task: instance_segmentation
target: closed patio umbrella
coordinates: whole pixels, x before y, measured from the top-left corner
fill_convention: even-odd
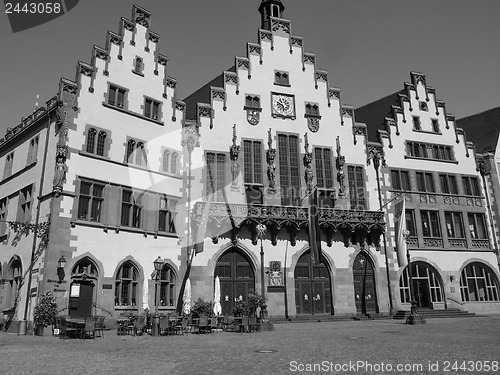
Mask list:
[[[146,278],[143,283],[142,303],[142,307],[143,311],[145,310],[149,310],[148,297],[149,299],[148,292],[148,281]]]
[[[214,300],[214,304],[213,311],[214,309],[214,314],[218,316],[221,315],[222,311],[222,308],[220,302],[220,283],[219,276],[217,276],[215,280],[215,285]]]
[[[186,315],[190,314],[191,308],[191,285],[189,277],[186,281],[186,283],[185,288],[183,296],[183,311]]]

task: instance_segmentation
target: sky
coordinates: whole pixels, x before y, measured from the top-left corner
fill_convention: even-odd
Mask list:
[[[281,0],[285,6],[283,17],[292,21],[292,34],[303,37],[305,51],[316,55],[317,68],[328,71],[330,86],[341,89],[343,104],[359,107],[402,89],[405,82],[410,81],[410,70],[426,74],[427,84],[435,88],[438,98],[446,103],[447,112],[460,118],[500,106],[500,21],[500,0],[419,0]],[[75,79],[77,61],[90,62],[92,45],[105,46],[106,30],[118,31],[120,17],[130,18],[134,2],[152,13],[151,30],[160,35],[160,52],[169,58],[168,74],[178,81],[178,98],[184,98],[222,72],[232,66],[235,56],[246,56],[246,42],[258,42],[257,32],[260,25],[259,0],[80,0],[76,7],[63,16],[37,27],[13,34],[5,11],[0,13],[0,136],[4,135],[7,128],[17,126],[22,118],[32,113],[37,102],[42,105],[57,93],[60,77]]]

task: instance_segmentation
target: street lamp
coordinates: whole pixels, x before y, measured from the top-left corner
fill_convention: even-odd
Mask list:
[[[260,240],[260,244],[261,252],[260,250],[261,264],[261,294],[264,299],[265,296],[265,284],[264,279],[265,275],[264,266],[264,257],[263,242],[263,238],[265,234],[266,228],[267,227],[263,224],[259,224],[256,228],[257,229],[258,237]]]
[[[410,316],[406,320],[406,324],[414,325],[419,324],[426,324],[425,318],[418,314],[417,308],[418,302],[416,301],[414,288],[413,285],[412,267],[411,263],[409,247],[406,245],[406,254],[408,266],[408,272],[410,292],[411,305]],[[410,235],[409,231],[405,229],[402,234],[406,243],[407,243]],[[404,220],[402,216],[401,220]]]
[[[61,284],[64,279],[65,275],[64,268],[66,264],[66,258],[65,260],[64,256],[61,256],[58,261],[57,273],[59,280],[59,284],[60,282]]]
[[[153,262],[155,271],[152,276],[155,283],[156,291],[155,306],[155,310],[154,315],[152,319],[152,336],[156,337],[159,336],[159,321],[158,306],[160,299],[160,283],[161,271],[163,267],[164,263],[160,256]]]

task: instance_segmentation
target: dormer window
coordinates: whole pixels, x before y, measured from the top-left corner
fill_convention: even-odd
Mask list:
[[[282,71],[275,71],[275,84],[277,85],[286,86],[290,86],[289,81],[289,76],[288,72]]]

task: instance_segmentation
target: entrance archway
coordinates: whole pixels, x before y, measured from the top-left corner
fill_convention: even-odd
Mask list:
[[[92,315],[92,309],[94,301],[94,289],[98,274],[96,265],[88,258],[84,258],[75,264],[72,270],[70,290],[69,307],[69,316],[72,318],[85,318]]]
[[[220,257],[216,264],[214,278],[218,276],[220,280],[221,300],[222,314],[232,314],[235,306],[238,301],[247,302],[247,297],[250,292],[255,290],[255,276],[254,269],[250,260],[243,252],[236,248],[231,248]]]
[[[295,288],[296,314],[331,314],[332,309],[331,304],[331,294],[330,273],[324,262],[318,265],[314,264],[311,259],[310,250],[301,256],[297,262],[294,272]]]
[[[356,257],[353,264],[353,274],[354,284],[355,300],[357,313],[365,314],[378,312],[374,267],[370,258],[365,253],[361,252]]]
[[[420,308],[432,308],[432,303],[443,302],[443,294],[442,280],[438,273],[430,264],[423,262],[411,262],[412,271],[413,289],[415,298]],[[411,298],[409,285],[410,285],[408,270],[408,265],[404,270],[400,278],[400,295],[402,303],[411,303]]]

